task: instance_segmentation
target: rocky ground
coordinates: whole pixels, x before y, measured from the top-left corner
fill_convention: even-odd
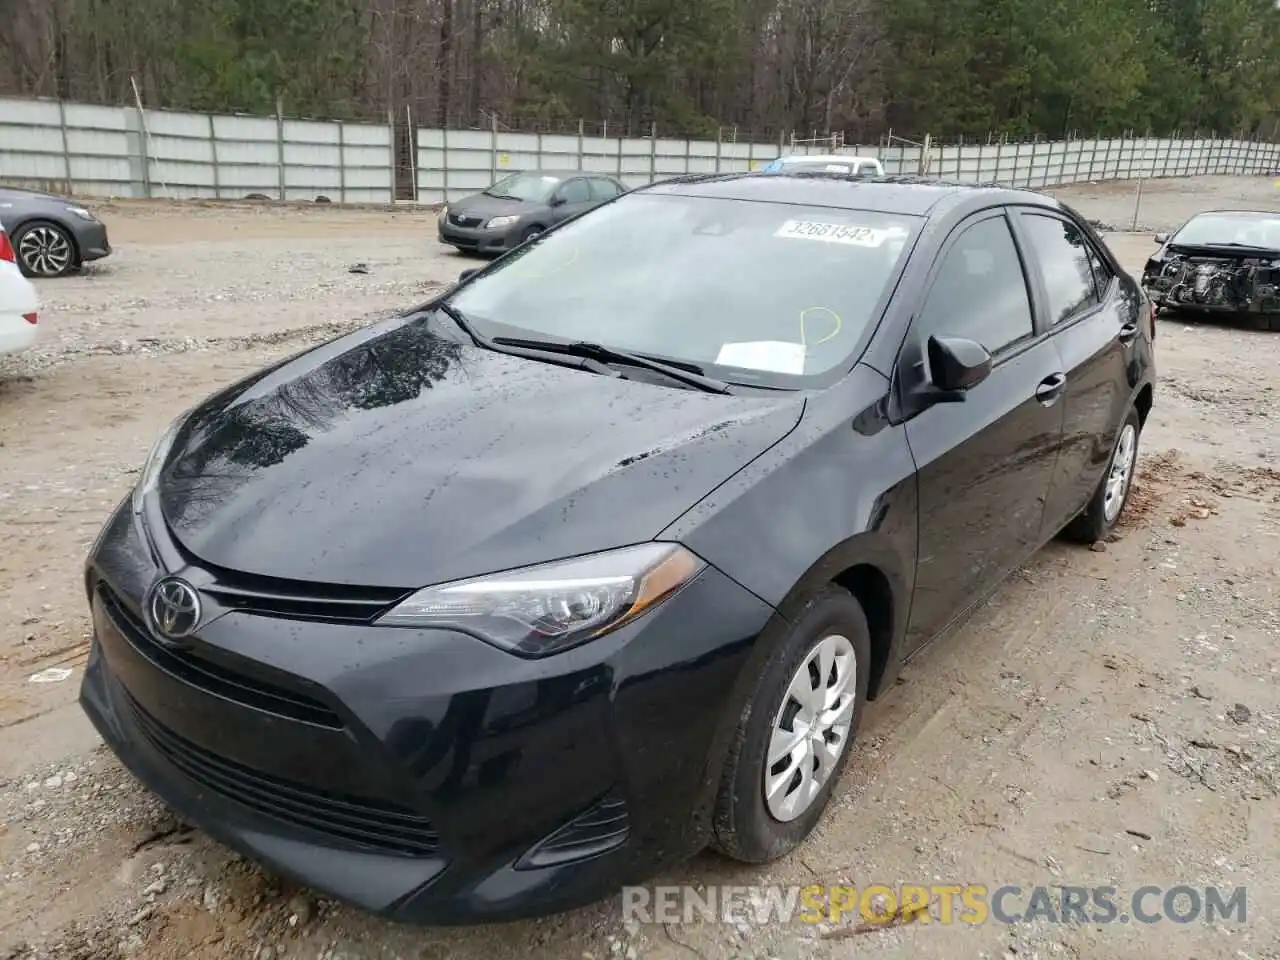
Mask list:
[[[117,254],[78,277],[41,284],[43,342],[32,354],[0,364],[0,959],[105,960],[128,956],[164,960],[505,960],[509,958],[818,958],[860,955],[907,958],[1280,958],[1280,335],[1162,319],[1157,343],[1161,380],[1131,512],[1113,540],[1092,550],[1051,544],[956,634],[930,649],[867,715],[856,754],[819,833],[797,854],[765,868],[743,868],[705,854],[657,882],[700,884],[950,883],[1116,886],[1122,900],[1143,884],[1248,887],[1246,923],[941,925],[935,917],[867,932],[855,924],[623,924],[618,901],[537,922],[474,929],[416,930],[388,926],[280,881],[171,819],[101,746],[73,702],[87,648],[87,615],[78,576],[84,554],[108,509],[129,487],[152,439],[172,417],[217,386],[304,345],[421,299],[471,263],[436,247],[430,212],[103,204]],[[1146,184],[1137,225],[1166,230],[1198,208],[1280,205],[1280,193],[1269,179],[1208,179]],[[1062,191],[1085,215],[1118,228],[1133,224],[1134,185],[1105,185]],[[1152,247],[1148,234],[1112,234],[1107,240],[1133,271]]]

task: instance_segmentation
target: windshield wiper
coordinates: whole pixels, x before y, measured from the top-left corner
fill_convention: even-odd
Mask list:
[[[489,191],[489,189],[481,192],[491,197],[505,199],[510,199],[519,201],[522,198],[509,194]]]
[[[729,385],[723,381],[704,375],[698,370],[688,370],[641,355],[618,350],[594,342],[563,342],[535,339],[525,339],[500,337],[493,340],[496,344],[594,359],[601,362],[636,366],[659,373],[708,393],[725,394],[730,393]]]
[[[496,341],[479,332],[460,310],[447,302],[441,300],[434,307],[447,316],[478,346],[499,353],[552,363],[577,369],[584,369],[597,374],[617,378],[621,377],[621,373],[597,359],[584,355],[567,354],[563,351],[541,349],[534,347],[523,347],[519,344],[509,344],[504,341]]]

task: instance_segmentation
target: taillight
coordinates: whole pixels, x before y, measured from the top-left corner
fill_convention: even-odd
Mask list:
[[[23,319],[27,322],[33,325],[36,325],[38,321],[38,316],[36,312],[23,314]]]
[[[12,263],[16,263],[16,258],[15,253],[6,233],[0,229],[0,260]]]

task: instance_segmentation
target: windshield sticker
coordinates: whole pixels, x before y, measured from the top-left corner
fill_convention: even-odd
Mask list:
[[[788,220],[775,233],[776,237],[788,239],[806,239],[864,247],[876,248],[882,245],[888,237],[888,231],[866,227],[798,220]]]
[[[803,375],[806,357],[806,347],[800,343],[776,341],[754,341],[748,342],[725,343],[721,348],[716,360],[716,364],[790,375]]]

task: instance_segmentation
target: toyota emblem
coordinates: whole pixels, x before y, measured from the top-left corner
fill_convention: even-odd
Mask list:
[[[195,589],[185,581],[177,578],[167,578],[156,583],[152,590],[148,610],[153,628],[161,637],[176,641],[188,636],[197,628],[201,615],[201,605],[199,596]]]

